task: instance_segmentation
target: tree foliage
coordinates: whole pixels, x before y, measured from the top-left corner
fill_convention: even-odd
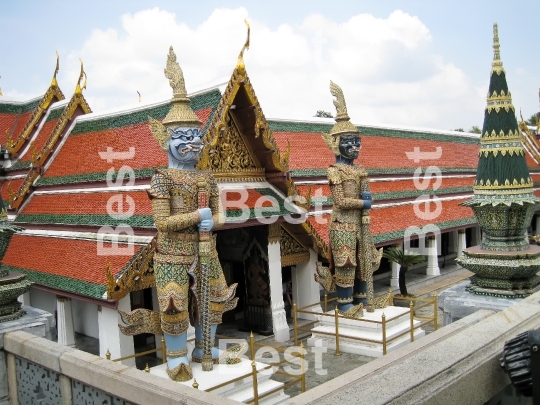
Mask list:
[[[531,116],[528,120],[525,120],[526,125],[535,126],[537,125],[537,120],[539,120],[540,122],[540,112],[537,113],[532,115]]]
[[[315,115],[315,117],[332,118],[334,118],[332,114],[332,113],[322,110],[318,110]]]
[[[403,296],[407,296],[408,294],[406,286],[405,274],[410,267],[416,264],[421,263],[425,261],[425,257],[421,255],[416,254],[397,248],[391,248],[383,252],[383,257],[387,258],[391,262],[397,263],[400,267],[399,272],[399,282],[400,294]]]

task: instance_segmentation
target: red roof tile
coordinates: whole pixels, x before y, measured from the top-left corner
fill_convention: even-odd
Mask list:
[[[5,265],[86,281],[103,285],[107,284],[105,269],[110,262],[112,274],[117,275],[133,256],[129,255],[112,256],[106,255],[97,255],[97,242],[78,240],[15,234],[12,238],[6,253],[2,261]],[[138,252],[142,246],[134,246],[134,253]],[[110,244],[104,243],[105,247],[110,247]],[[119,244],[120,248],[127,245]]]
[[[145,190],[139,191],[126,191],[104,192],[78,193],[46,194],[34,195],[25,207],[21,210],[20,214],[107,214],[107,204],[110,198],[122,194],[122,200],[126,201],[125,196],[129,196],[134,200],[135,206],[135,213],[138,215],[152,215],[152,210],[151,203]],[[118,209],[116,202],[112,207],[114,210]],[[124,210],[128,208],[125,203]]]
[[[363,136],[362,141],[362,149],[356,163],[361,164],[367,168],[415,168],[420,166],[425,167],[431,165],[442,167],[477,167],[480,144],[465,144],[418,139],[377,136]],[[333,154],[324,142],[320,134],[306,133],[278,132],[274,131],[273,134],[280,149],[285,151],[287,140],[291,143],[290,164],[290,169],[326,168],[335,162],[335,158]],[[405,151],[413,152],[415,147],[419,147],[421,151],[435,151],[437,147],[442,147],[442,155],[440,159],[432,160],[423,160],[419,163],[407,158]]]
[[[84,174],[88,173],[107,172],[112,166],[117,170],[124,165],[136,169],[152,168],[168,165],[167,153],[163,151],[153,137],[147,122],[139,124],[87,133],[70,135],[61,150],[45,173],[43,178]],[[128,151],[130,147],[135,148],[135,154],[132,159],[124,160],[118,160],[112,163],[100,158],[99,152],[106,152],[108,147],[117,152]],[[211,107],[196,111],[199,118],[204,124],[212,111]]]

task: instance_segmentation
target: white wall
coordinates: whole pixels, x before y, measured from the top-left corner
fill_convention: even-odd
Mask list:
[[[56,295],[51,293],[34,288],[31,288],[30,293],[30,299],[32,307],[34,307],[49,312],[54,315],[56,310]]]
[[[98,305],[74,299],[72,299],[72,305],[74,328],[75,332],[97,339],[99,339],[99,332],[98,319],[97,306]]]

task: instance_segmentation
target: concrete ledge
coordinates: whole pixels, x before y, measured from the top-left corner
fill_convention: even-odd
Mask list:
[[[69,347],[60,345],[56,343],[24,331],[15,331],[6,333],[4,340],[5,344],[4,350],[24,359],[59,373],[61,372],[59,359],[62,354],[66,352],[76,350]]]
[[[235,401],[179,384],[118,363],[107,360],[97,356],[58,344],[23,331],[15,331],[5,334],[5,351],[23,358],[90,386],[96,387],[112,395],[116,396],[134,404],[145,404],[154,403],[162,405],[185,404],[204,404],[239,405]]]
[[[348,403],[376,405],[381,404],[428,404],[485,403],[510,382],[498,363],[505,342],[521,332],[540,327],[540,292],[529,297],[522,302],[501,312],[493,314],[488,311],[480,311],[383,357],[356,369],[305,393],[289,400],[286,404],[307,404],[311,403],[324,404]]]

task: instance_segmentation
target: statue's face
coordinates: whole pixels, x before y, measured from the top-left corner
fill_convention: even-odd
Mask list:
[[[340,137],[339,147],[340,155],[344,158],[351,160],[355,160],[358,157],[361,146],[360,139],[358,135],[345,135]]]
[[[193,128],[179,127],[175,129],[167,129],[171,135],[171,137],[168,142],[169,146],[169,153],[173,159],[183,164],[196,164],[203,147],[200,128]]]

